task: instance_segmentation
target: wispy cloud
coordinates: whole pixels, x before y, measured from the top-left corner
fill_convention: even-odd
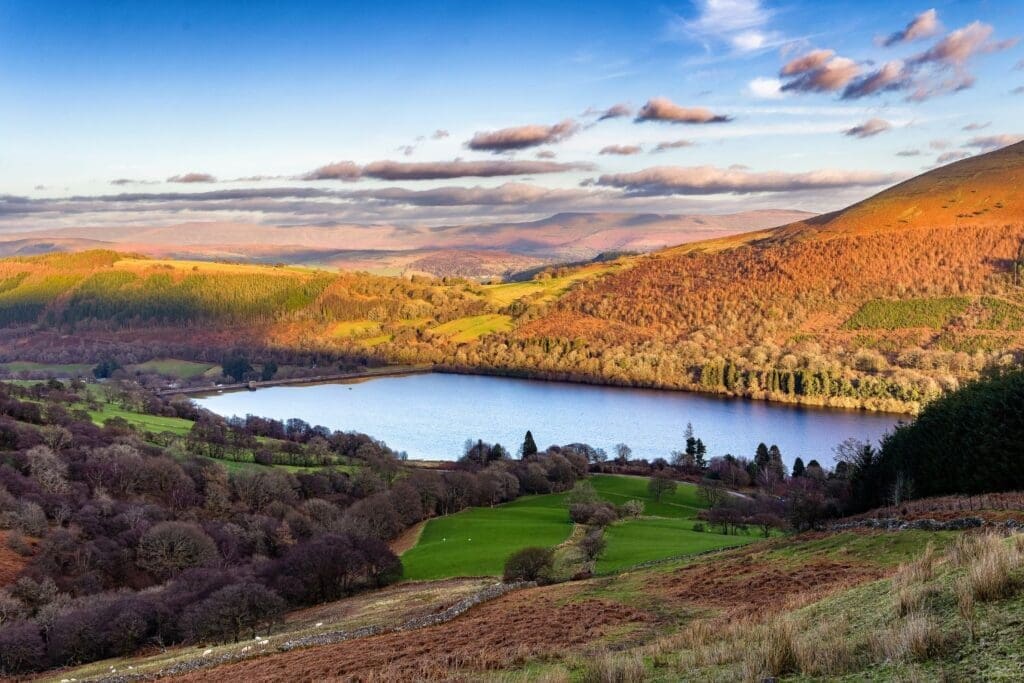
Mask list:
[[[785,95],[782,91],[782,81],[776,78],[757,77],[749,81],[746,87],[747,94],[758,99],[780,99]]]
[[[892,124],[885,120],[878,118],[873,118],[844,131],[844,135],[852,137],[862,138],[866,138],[874,136],[889,130],[892,128]]]
[[[173,176],[167,179],[167,183],[215,183],[216,179],[214,176],[206,173],[192,172]]]
[[[596,185],[619,188],[631,194],[644,195],[687,195],[740,194],[770,192],[786,192],[886,185],[901,179],[900,175],[862,171],[832,170],[819,170],[802,173],[790,173],[781,171],[753,172],[739,168],[726,169],[710,166],[686,167],[662,166],[631,173],[601,175],[596,181]]]
[[[685,139],[679,139],[681,140],[659,142],[651,151],[651,153],[659,153],[675,149],[691,147],[697,144],[693,141]]]
[[[642,148],[637,145],[609,145],[602,148],[599,152],[600,155],[613,155],[626,156],[638,154],[642,152]]]
[[[796,58],[785,64],[780,71],[780,76],[787,79],[781,87],[781,91],[810,92],[832,92],[839,91],[861,73],[861,67],[851,59],[838,56],[831,50],[818,49]]]
[[[464,177],[493,177],[555,173],[577,170],[586,170],[592,168],[588,163],[562,163],[547,161],[510,160],[472,161],[455,160],[435,162],[411,162],[379,161],[368,164],[362,168],[362,176],[388,181],[448,179]]]
[[[550,125],[539,125],[535,124],[511,127],[494,131],[477,132],[467,144],[470,149],[477,151],[488,151],[496,153],[500,153],[548,144],[559,142],[575,134],[579,129],[579,125],[570,118],[556,124]]]
[[[673,17],[669,27],[671,35],[700,42],[709,53],[717,46],[726,45],[732,53],[749,53],[781,43],[781,35],[768,27],[774,12],[765,7],[761,0],[696,0],[697,14],[694,18]]]

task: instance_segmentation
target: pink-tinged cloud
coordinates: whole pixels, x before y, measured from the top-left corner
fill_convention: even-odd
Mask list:
[[[350,161],[345,161],[341,162],[334,162],[318,168],[302,176],[302,180],[334,180],[353,181],[358,180],[361,174],[361,169],[354,163]]]
[[[854,99],[882,92],[896,90],[903,90],[910,84],[911,74],[902,61],[894,60],[884,64],[879,68],[859,78],[847,85],[843,92],[842,99]]]
[[[430,136],[434,140],[439,140],[443,139],[448,138],[450,134],[447,130],[442,129],[438,129]]]
[[[872,118],[856,126],[850,128],[844,131],[844,135],[852,137],[862,138],[866,138],[874,136],[891,129],[892,125],[888,121],[878,118]]]
[[[923,153],[917,149],[907,149],[896,152],[896,156],[903,157],[916,157],[921,155]]]
[[[212,183],[216,182],[216,178],[210,174],[194,172],[187,173],[173,176],[167,179],[167,182],[172,183]]]
[[[1008,134],[1002,134],[998,135],[973,137],[962,146],[968,148],[975,148],[986,152],[996,150],[1014,144],[1018,143],[1024,140],[1024,136]]]
[[[559,123],[550,126],[542,125],[527,125],[507,128],[494,131],[477,132],[467,144],[470,149],[478,151],[488,151],[498,153],[521,149],[559,142],[571,136],[579,130],[578,124],[569,118]]]
[[[941,29],[936,9],[929,9],[919,14],[901,30],[893,33],[881,41],[882,46],[888,47],[899,44],[906,43],[930,37],[936,34]]]
[[[649,100],[639,111],[634,121],[638,123],[649,121],[656,121],[683,124],[699,124],[720,123],[732,121],[731,117],[715,113],[703,107],[683,107],[664,97],[657,97]]]
[[[843,89],[861,73],[861,67],[851,59],[835,56],[832,50],[816,50],[790,61],[780,70],[780,76],[790,79],[782,85],[781,90],[785,92],[833,92]]]
[[[961,70],[957,70],[951,76],[940,78],[934,76],[930,79],[924,78],[918,81],[913,89],[906,97],[907,101],[922,102],[937,96],[955,93],[966,90],[974,86],[976,79],[973,75]]]
[[[802,173],[791,173],[779,171],[763,172],[753,172],[737,168],[724,169],[711,166],[688,167],[662,166],[631,173],[602,175],[596,180],[597,185],[618,188],[632,195],[697,195],[765,193],[878,186],[897,182],[903,176],[882,173],[825,169]]]
[[[833,50],[823,49],[816,49],[802,56],[795,58],[784,65],[780,71],[780,76],[787,77],[803,74],[823,67],[835,54]]]
[[[995,42],[989,40],[994,30],[992,26],[978,21],[976,21],[964,27],[951,32],[928,50],[911,58],[909,63],[916,64],[939,63],[947,66],[958,67],[963,65],[975,55],[989,53],[1007,49],[1015,44],[1015,40]]]
[[[443,187],[426,190],[412,190],[394,187],[346,192],[345,196],[350,199],[378,201],[393,204],[404,204],[416,206],[473,206],[524,205],[547,201],[565,201],[584,198],[590,195],[590,191],[575,189],[551,189],[523,183],[506,183],[496,187],[489,188],[477,187]]]
[[[602,148],[599,153],[601,155],[613,155],[626,156],[638,154],[642,152],[642,148],[637,145],[609,145]]]
[[[981,130],[988,128],[991,124],[991,122],[971,122],[962,127],[963,131],[971,132]]]
[[[561,163],[548,161],[506,160],[484,161],[471,161],[456,160],[435,162],[411,162],[379,161],[371,163],[363,167],[362,172],[363,177],[394,181],[403,180],[419,180],[448,179],[464,177],[494,177],[556,173],[577,170],[588,170],[592,168],[589,164],[575,163]]]
[[[557,155],[554,151],[548,150],[543,150],[536,152],[535,157],[538,159],[553,159],[557,157]]]
[[[659,153],[675,149],[690,147],[695,145],[695,142],[685,139],[679,139],[681,140],[669,141],[665,141],[658,143],[652,151],[652,153]]]
[[[617,103],[606,109],[595,113],[599,113],[597,120],[600,121],[631,116],[633,112],[632,107],[625,103]]]

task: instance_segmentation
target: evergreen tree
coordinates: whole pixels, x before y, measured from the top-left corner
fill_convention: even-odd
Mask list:
[[[528,458],[538,453],[538,449],[531,431],[528,430],[525,435],[524,441],[521,448],[521,454],[523,459]]]
[[[794,462],[792,473],[792,477],[799,477],[803,476],[805,469],[804,463],[800,457],[797,457]]]
[[[753,463],[759,471],[765,469],[769,466],[770,458],[768,448],[765,443],[761,442],[757,447]]]

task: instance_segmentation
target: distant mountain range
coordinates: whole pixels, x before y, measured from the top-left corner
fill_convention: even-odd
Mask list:
[[[300,264],[391,274],[414,272],[484,278],[503,275],[551,263],[587,260],[607,251],[647,252],[683,243],[763,229],[814,217],[805,211],[761,210],[719,215],[683,215],[612,213],[562,213],[532,222],[479,223],[436,227],[416,227],[389,225],[343,225],[327,227],[283,227],[241,223],[188,223],[159,227],[125,226],[72,228],[20,235],[16,240],[0,241],[0,256],[27,255],[106,248],[168,258]]]

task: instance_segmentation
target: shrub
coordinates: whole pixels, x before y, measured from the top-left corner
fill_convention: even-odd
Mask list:
[[[887,659],[899,661],[924,661],[940,653],[945,645],[946,639],[937,623],[929,616],[919,613],[910,615],[879,637],[873,638],[873,648],[876,654]]]
[[[604,536],[604,531],[600,528],[596,528],[590,530],[578,544],[586,560],[591,561],[595,560],[606,548],[607,542]]]
[[[635,519],[643,516],[645,509],[645,505],[643,501],[639,500],[629,500],[621,506],[620,515],[621,517],[626,518],[626,517]]]
[[[701,522],[695,522],[692,526],[692,531],[702,533],[706,531],[705,525]]]
[[[38,627],[33,623],[24,623],[10,626],[0,631],[0,673],[7,675],[13,675],[22,674],[44,668],[46,664],[46,653],[45,646]]]
[[[605,653],[595,658],[589,659],[584,665],[580,681],[584,683],[640,683],[648,678],[642,657],[638,654],[626,655],[614,655],[610,653]]]
[[[967,578],[973,597],[980,601],[989,601],[1009,597],[1015,589],[1013,571],[1021,565],[1021,557],[1015,547],[1011,547],[995,534],[984,537],[978,541],[979,552],[967,568]]]
[[[503,578],[505,582],[522,581],[541,581],[546,579],[550,574],[553,565],[554,549],[539,547],[526,547],[513,553],[507,558],[504,569]]]
[[[745,656],[745,668],[750,678],[774,677],[789,673],[794,673],[799,671],[796,638],[797,630],[792,621],[783,618],[779,618],[757,627],[754,632],[752,642]]]

